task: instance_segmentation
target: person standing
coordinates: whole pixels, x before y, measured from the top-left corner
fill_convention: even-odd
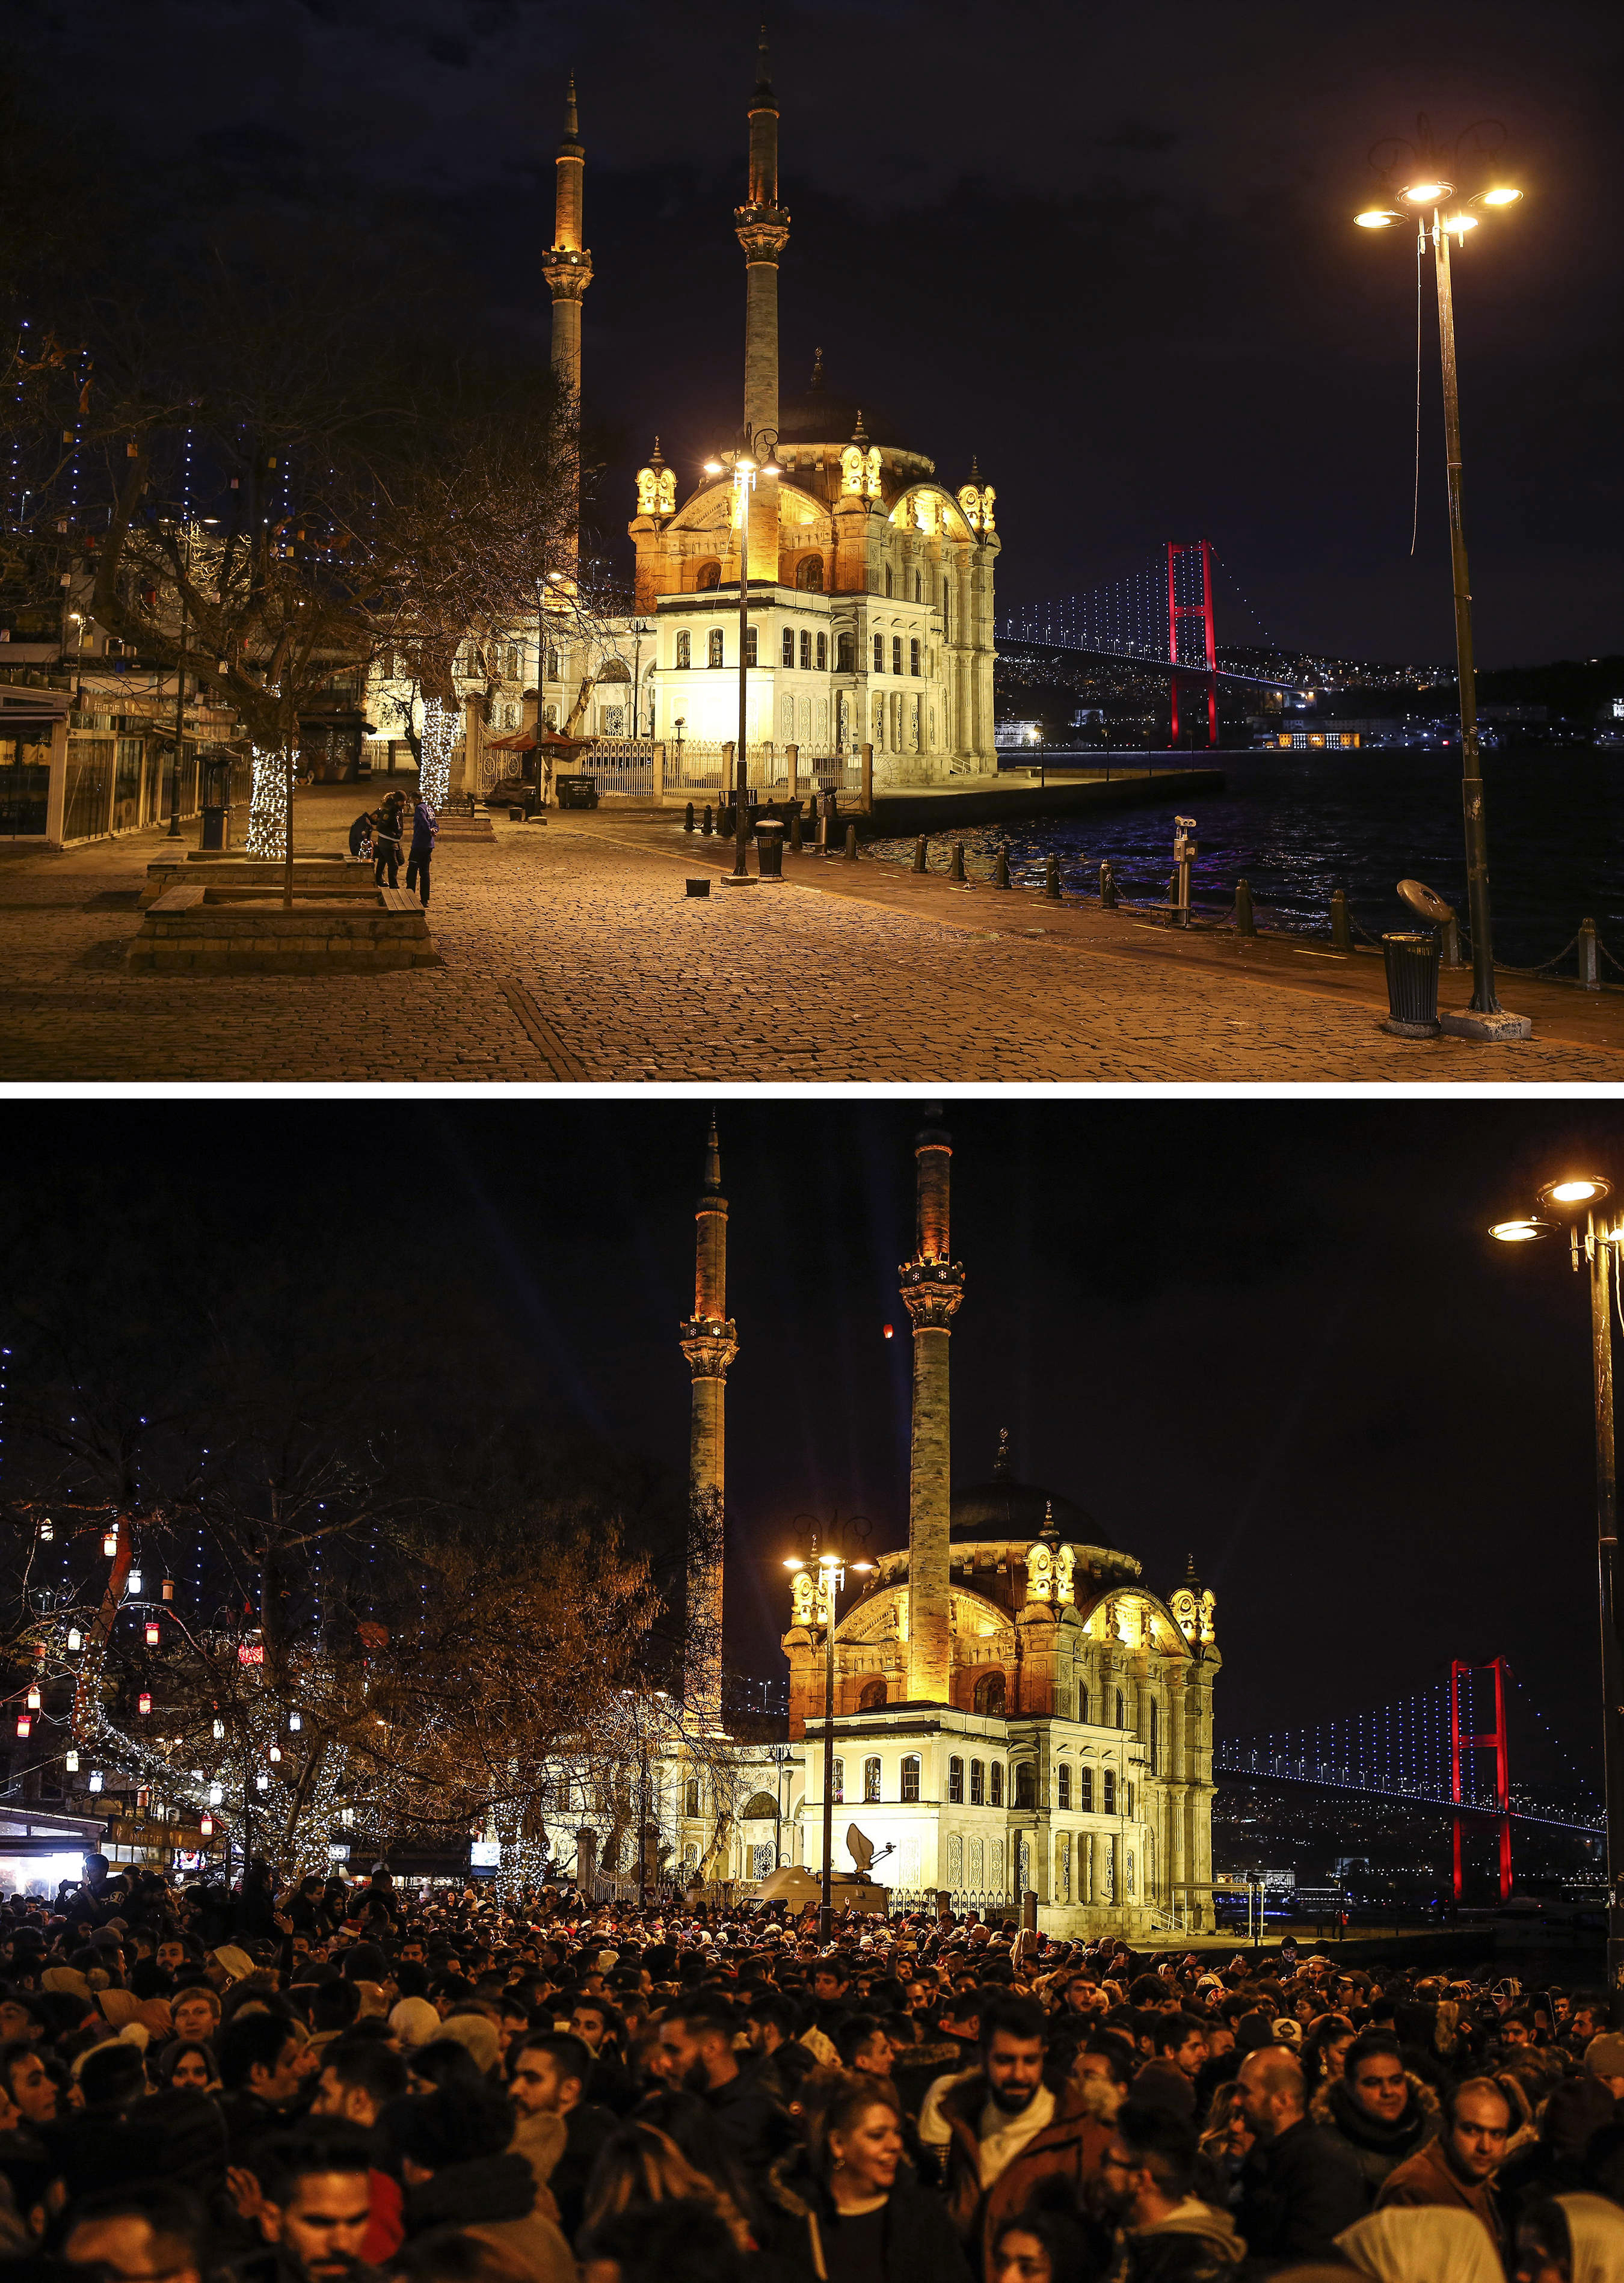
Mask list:
[[[1510,2098],[1492,2078],[1468,2079],[1455,2089],[1445,2108],[1443,2131],[1388,2174],[1376,2201],[1378,2210],[1439,2205],[1471,2211],[1482,2225],[1509,2271],[1511,2246],[1504,2217],[1493,2193],[1494,2178],[1503,2160],[1513,2120]]]
[[[1368,2200],[1364,2180],[1352,2150],[1333,2133],[1315,2123],[1308,2115],[1302,2067],[1295,2056],[1272,2045],[1247,2053],[1237,2077],[1242,2114],[1256,2139],[1243,2170],[1238,2225],[1254,2261],[1334,2263],[1334,2238],[1364,2214]]]
[[[426,909],[430,902],[431,865],[438,832],[437,814],[426,798],[419,794],[416,802],[406,878],[407,891],[417,890],[422,905]]]
[[[397,791],[388,795],[375,817],[373,840],[375,857],[375,885],[394,887],[398,884],[398,869],[402,860],[403,795]],[[385,880],[386,868],[389,877]]]

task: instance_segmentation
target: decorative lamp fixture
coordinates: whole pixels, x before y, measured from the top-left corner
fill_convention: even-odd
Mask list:
[[[298,1710],[293,1710],[289,1714],[288,1725],[290,1732],[294,1733],[300,1732],[302,1726],[301,1716]]]
[[[80,1765],[80,1756],[76,1749],[69,1749],[65,1755],[65,1768],[67,1773],[74,1773],[78,1772]]]
[[[101,1793],[104,1788],[103,1773],[99,1771],[92,1771],[90,1775],[89,1788],[92,1793]]]
[[[224,1724],[219,1718],[215,1718],[213,1723],[213,1734],[215,1740],[219,1741],[223,1739],[225,1733]]]
[[[1401,195],[1411,205],[1420,206],[1439,204],[1453,196],[1455,184],[1441,178],[1424,178],[1403,187]]]
[[[54,1538],[54,1525],[51,1518],[48,1515],[42,1519],[39,1534],[43,1542],[51,1542]]]
[[[223,1804],[223,1788],[219,1782],[209,1784],[207,1794],[210,1805],[217,1805]]]
[[[30,1714],[23,1713],[18,1716],[16,1721],[16,1734],[20,1738],[27,1738],[31,1734],[32,1720]]]
[[[212,1836],[215,1828],[213,1817],[205,1811],[199,1817],[199,1829],[201,1835],[206,1838]]]
[[[82,1635],[78,1626],[71,1625],[68,1629],[66,1636],[66,1648],[70,1654],[76,1654],[82,1648]]]
[[[139,1694],[137,1700],[137,1712],[143,1716],[149,1716],[152,1711],[152,1697],[150,1692],[144,1690]]]
[[[111,1559],[114,1557],[118,1551],[118,1535],[115,1528],[105,1533],[103,1540],[103,1553],[105,1557]]]
[[[146,1647],[158,1647],[160,1638],[160,1628],[156,1620],[148,1620],[144,1626],[144,1633]]]
[[[27,1705],[28,1710],[40,1710],[42,1706],[42,1691],[36,1684],[29,1687],[27,1695]]]
[[[279,1764],[283,1757],[279,1745],[272,1744],[269,1748],[268,1756],[269,1760],[273,1764]]]
[[[1601,1203],[1611,1194],[1611,1183],[1600,1176],[1574,1174],[1544,1185],[1536,1193],[1538,1203],[1542,1206],[1555,1206],[1569,1210]]]
[[[173,1602],[175,1595],[175,1580],[167,1577],[161,1582],[161,1600],[166,1602]]]
[[[132,1596],[139,1598],[143,1590],[143,1575],[139,1567],[135,1567],[129,1572],[127,1582],[127,1592]]]
[[[1521,1243],[1536,1241],[1554,1233],[1550,1223],[1534,1216],[1522,1216],[1493,1225],[1489,1232],[1492,1237],[1503,1243]]]
[[[255,1777],[255,1788],[262,1794],[268,1791],[269,1787],[269,1777],[262,1772]]]

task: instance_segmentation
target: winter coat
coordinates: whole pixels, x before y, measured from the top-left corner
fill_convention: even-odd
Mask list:
[[[419,799],[415,809],[410,854],[416,859],[432,857],[438,835],[439,822],[435,811],[427,801]]]
[[[523,2154],[512,2151],[442,2167],[427,2182],[410,2190],[404,2212],[410,2238],[440,2226],[450,2225],[513,2255],[540,2283],[575,2283],[576,2265],[559,2227],[539,2209],[531,2166]]]
[[[1054,2180],[1064,2183],[1081,2206],[1082,2187],[1097,2171],[1112,2137],[1111,2128],[1085,2112],[1079,2090],[1068,2084],[1055,2096],[1055,2112],[1049,2124],[1020,2150],[989,2189],[982,2188],[980,2173],[978,2124],[988,2096],[987,2079],[977,2070],[940,2099],[940,2111],[951,2133],[944,2162],[948,2210],[978,2273],[987,2272],[996,2229],[1034,2200],[1039,2188]]]
[[[753,2072],[743,2070],[723,2085],[706,2092],[704,2098],[724,2139],[753,2187],[760,2184],[775,2161],[784,2154],[795,2137],[793,2124],[786,2111],[757,2080]]]
[[[1238,2225],[1253,2259],[1295,2260],[1335,2265],[1334,2237],[1365,2214],[1370,2195],[1352,2148],[1334,2133],[1304,2116],[1271,2140],[1261,2141],[1250,2151],[1243,2173]]]
[[[1441,2130],[1441,2114],[1437,2096],[1424,2081],[1407,2070],[1408,2099],[1399,2119],[1390,2125],[1370,2115],[1359,2104],[1343,2078],[1330,2081],[1316,2093],[1308,2112],[1313,2122],[1336,2133],[1351,2149],[1373,2196],[1396,2166],[1415,2154]]]
[[[348,836],[348,849],[352,858],[359,857],[370,852],[373,830],[373,818],[371,812],[363,812],[352,822]]]
[[[1124,2232],[1108,2276],[1111,2283],[1183,2283],[1214,2275],[1226,2276],[1244,2260],[1247,2248],[1228,2213],[1191,2196],[1159,2222]]]
[[[796,2148],[773,2167],[764,2192],[761,2251],[769,2257],[782,2283],[839,2283],[842,2269],[839,2215],[827,2193],[810,2174],[804,2151]],[[886,2283],[972,2283],[971,2269],[941,2199],[920,2186],[905,2166],[901,2168],[883,2213],[883,2253]]]
[[[1130,2096],[1136,2103],[1146,2105],[1174,2115],[1186,2123],[1193,2122],[1196,2111],[1196,2093],[1193,2081],[1169,2058],[1158,2058],[1146,2062],[1133,2077]]]
[[[1460,2180],[1448,2162],[1441,2141],[1435,2139],[1388,2175],[1377,2200],[1377,2209],[1439,2205],[1464,2209],[1475,2215],[1488,2232],[1503,2263],[1509,2264],[1509,2234],[1492,2188],[1486,2184],[1470,2184]]]

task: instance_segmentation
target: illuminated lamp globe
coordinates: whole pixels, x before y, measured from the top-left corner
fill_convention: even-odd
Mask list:
[[[1354,217],[1356,226],[1370,230],[1381,229],[1399,224],[1404,218],[1395,210],[1382,208],[1370,208],[1358,214]]]
[[[80,1756],[76,1749],[70,1749],[66,1752],[64,1763],[66,1771],[70,1773],[77,1773],[80,1765]]]
[[[143,1716],[149,1716],[152,1711],[152,1699],[150,1692],[140,1692],[137,1700],[137,1711]]]
[[[111,1530],[105,1533],[103,1542],[103,1553],[105,1557],[111,1559],[116,1555],[118,1549],[118,1537],[115,1530]]]
[[[713,457],[707,460],[703,464],[704,471],[711,476],[717,476],[725,471],[722,462]]]
[[[206,1838],[213,1835],[214,1827],[214,1819],[206,1811],[199,1818],[199,1828],[200,1835]]]
[[[1446,218],[1444,228],[1463,238],[1465,232],[1479,226],[1479,216],[1471,214],[1458,213]]]
[[[1599,1204],[1611,1194],[1611,1183],[1603,1177],[1574,1174],[1544,1185],[1536,1194],[1541,1206],[1554,1206],[1571,1211],[1581,1205]]]
[[[774,478],[782,474],[783,471],[780,465],[773,459],[769,457],[761,467],[760,471],[764,477]]]
[[[1444,179],[1423,179],[1403,188],[1401,195],[1413,205],[1434,204],[1451,196],[1455,186]]]
[[[39,1533],[42,1542],[51,1542],[54,1537],[54,1526],[51,1516],[44,1516],[42,1521]]]
[[[82,1647],[82,1636],[78,1626],[70,1626],[66,1635],[66,1647],[69,1654],[77,1654]]]
[[[27,1695],[26,1703],[28,1710],[35,1710],[42,1709],[43,1701],[42,1693],[38,1686],[30,1686]]]
[[[101,1771],[92,1771],[90,1776],[89,1784],[90,1790],[94,1793],[100,1793],[104,1787],[104,1779]]]
[[[133,1596],[139,1597],[143,1590],[143,1573],[137,1566],[129,1571],[127,1581],[127,1591]]]
[[[1519,201],[1524,194],[1520,190],[1510,185],[1498,185],[1480,193],[1480,201],[1484,206],[1493,207],[1503,207]]]
[[[144,1644],[149,1647],[157,1647],[160,1638],[160,1627],[156,1622],[148,1622],[144,1628]]]
[[[1550,1224],[1535,1217],[1528,1216],[1510,1219],[1492,1226],[1489,1232],[1492,1237],[1503,1243],[1514,1243],[1535,1241],[1553,1233]]]
[[[27,1738],[31,1734],[32,1720],[30,1716],[25,1713],[18,1716],[16,1721],[16,1734],[20,1738]]]
[[[224,1723],[217,1717],[213,1723],[213,1737],[217,1741],[223,1739],[225,1733]]]
[[[894,1325],[887,1323],[882,1327],[882,1336],[888,1341],[894,1338]]]

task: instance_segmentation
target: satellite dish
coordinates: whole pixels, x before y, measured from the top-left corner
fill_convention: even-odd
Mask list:
[[[1405,879],[1398,882],[1397,892],[1401,899],[1419,916],[1436,926],[1447,925],[1455,920],[1456,916],[1453,908],[1433,891],[1417,880]]]
[[[871,1867],[874,1856],[873,1844],[855,1823],[849,1827],[846,1838],[847,1848],[858,1874],[866,1874]]]

